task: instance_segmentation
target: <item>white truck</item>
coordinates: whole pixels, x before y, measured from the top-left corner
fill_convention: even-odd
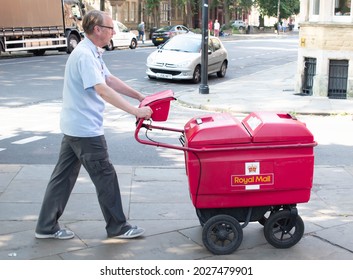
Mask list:
[[[7,0],[0,3],[0,54],[3,52],[28,51],[36,55],[43,55],[46,50],[52,50],[65,51],[70,54],[83,37],[82,20],[84,13],[84,5],[78,0]]]

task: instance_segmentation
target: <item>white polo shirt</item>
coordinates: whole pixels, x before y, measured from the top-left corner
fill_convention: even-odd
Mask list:
[[[105,107],[105,102],[94,89],[94,85],[105,83],[105,79],[110,73],[102,59],[103,50],[94,45],[88,38],[83,39],[70,55],[67,61],[65,71],[63,93],[63,103],[62,107],[60,125],[62,132],[66,135],[80,137],[90,137],[99,136],[104,134],[103,123],[103,114]]]

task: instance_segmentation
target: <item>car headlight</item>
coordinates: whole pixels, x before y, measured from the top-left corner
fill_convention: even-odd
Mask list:
[[[183,61],[176,64],[176,67],[181,68],[189,66],[191,64],[191,60],[185,60],[187,61]]]
[[[147,64],[154,64],[154,58],[152,56],[148,56],[147,60]]]

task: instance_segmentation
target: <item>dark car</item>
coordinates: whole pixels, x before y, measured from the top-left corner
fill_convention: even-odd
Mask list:
[[[190,31],[186,26],[180,25],[175,25],[173,26],[168,26],[162,27],[158,29],[154,32],[152,34],[152,38],[151,38],[154,45],[157,46],[164,43],[176,35],[183,34],[190,32]]]

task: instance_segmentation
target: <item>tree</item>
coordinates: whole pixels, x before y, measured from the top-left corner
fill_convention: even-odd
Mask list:
[[[189,26],[189,27],[193,26],[193,18],[195,6],[197,2],[198,1],[182,0],[176,0],[176,5],[183,8],[185,17],[184,18],[184,25]]]
[[[152,26],[155,27],[159,27],[160,23],[160,9],[159,11],[160,4],[160,0],[146,0],[146,4],[147,14],[152,16]]]
[[[242,19],[241,15],[244,14],[249,14],[254,3],[254,0],[223,0],[223,6],[225,14],[224,13],[225,23],[229,23],[230,20],[238,19]],[[236,17],[234,19],[233,16],[237,13]],[[237,17],[238,14],[239,17]]]
[[[278,0],[256,0],[253,2],[255,2],[259,9],[262,16],[277,17],[278,10]],[[299,13],[300,5],[300,1],[298,0],[281,0],[280,3],[280,17],[283,18],[287,18],[291,16]]]

